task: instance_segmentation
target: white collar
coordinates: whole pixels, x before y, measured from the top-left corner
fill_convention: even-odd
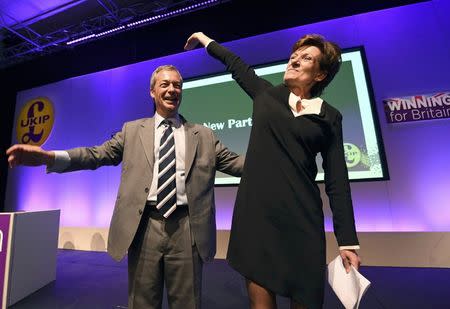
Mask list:
[[[166,119],[170,121],[176,129],[177,128],[181,125],[181,120],[179,114],[176,114],[175,117],[167,118],[165,118],[160,115],[156,112],[155,113],[154,117],[155,119],[155,127],[157,128],[161,125],[162,121]]]
[[[316,97],[311,99],[302,99],[298,96],[291,92],[290,91],[289,100],[289,105],[294,115],[294,116],[298,116],[308,114],[317,114],[317,116],[320,112],[323,101],[320,97]],[[303,109],[299,112],[297,112],[296,108],[296,104],[300,99],[303,107]]]

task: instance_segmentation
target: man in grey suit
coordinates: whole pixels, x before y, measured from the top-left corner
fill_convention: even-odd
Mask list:
[[[178,112],[182,96],[182,78],[175,66],[159,66],[152,74],[150,85],[150,94],[156,105],[155,116],[125,123],[121,131],[100,146],[75,148],[67,151],[46,151],[39,147],[28,145],[15,145],[7,150],[10,167],[18,165],[47,165],[47,172],[65,172],[87,169],[96,169],[105,165],[117,165],[122,162],[121,182],[109,230],[108,253],[118,261],[128,252],[129,288],[129,308],[161,308],[164,282],[167,290],[170,308],[200,308],[202,269],[203,262],[213,258],[216,250],[216,234],[214,192],[214,179],[216,170],[237,176],[241,175],[244,159],[226,148],[214,135],[209,128],[186,121]],[[173,205],[167,201],[173,200]]]

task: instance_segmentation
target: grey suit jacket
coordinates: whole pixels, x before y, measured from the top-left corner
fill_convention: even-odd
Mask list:
[[[108,252],[114,259],[119,260],[125,255],[134,237],[142,215],[153,176],[154,156],[154,118],[145,118],[125,123],[121,131],[100,146],[75,148],[68,151],[71,161],[70,166],[63,172],[85,169],[94,169],[106,165],[117,165],[122,161],[122,168],[120,185],[110,226],[108,242]],[[203,260],[208,260],[214,257],[216,250],[216,233],[214,191],[214,179],[216,170],[236,176],[240,176],[243,166],[244,158],[228,150],[214,135],[212,130],[203,126],[187,122],[182,118],[185,130],[186,142],[185,167],[186,171],[186,192],[188,201],[191,232],[199,253]]]

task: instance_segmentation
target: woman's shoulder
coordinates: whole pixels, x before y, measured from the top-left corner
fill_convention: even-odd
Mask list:
[[[342,118],[342,115],[339,110],[329,103],[327,101],[323,100],[322,105],[322,112],[326,115],[328,115],[328,118],[332,119],[341,118]]]
[[[283,84],[278,84],[280,85],[274,85],[276,86],[271,85],[265,89],[263,93],[264,93],[279,100],[284,100],[288,97],[290,92],[288,88]]]

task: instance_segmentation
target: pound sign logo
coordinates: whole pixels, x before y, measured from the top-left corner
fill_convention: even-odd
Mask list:
[[[47,139],[53,127],[54,117],[53,107],[50,101],[46,98],[41,97],[28,101],[21,110],[17,123],[16,129],[17,133],[17,139],[19,143],[41,146]]]

